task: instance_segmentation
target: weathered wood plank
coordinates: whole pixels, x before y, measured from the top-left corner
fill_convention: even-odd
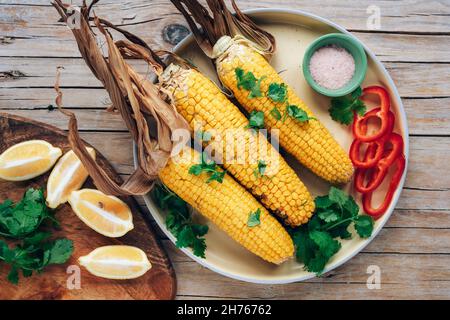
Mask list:
[[[100,82],[93,76],[83,60],[74,58],[1,58],[0,63],[0,84],[4,88],[53,87],[55,78],[55,71],[57,66],[64,66],[65,70],[61,80],[61,87],[102,87]],[[450,78],[450,69],[447,64],[386,63],[385,65],[396,84],[401,96],[406,97],[450,97],[450,87],[447,80]],[[137,70],[143,74],[148,74],[148,68],[142,61],[131,61],[131,64],[135,66]]]
[[[395,1],[375,1],[367,0],[359,1],[356,8],[352,2],[342,1],[329,1],[325,6],[323,2],[300,0],[257,1],[253,0],[248,1],[238,0],[238,4],[242,9],[257,8],[284,8],[304,10],[332,20],[348,29],[357,30],[367,30],[367,21],[372,12],[373,8],[380,10],[381,18],[380,31],[397,32],[438,33],[450,32],[450,23],[448,17],[450,10],[448,1],[442,0],[427,1],[421,0],[412,2],[407,0]],[[108,16],[114,23],[141,24],[153,20],[160,21],[163,17],[172,16],[176,12],[169,2],[162,0],[147,1],[143,0],[138,0],[131,2],[102,1],[96,8],[97,12]],[[29,20],[34,21],[40,21],[44,20],[47,24],[55,22],[49,20],[51,8],[47,0],[28,0],[24,1],[12,0],[1,0],[1,4],[14,6],[10,9],[1,8],[3,13],[11,17],[7,22],[12,23],[18,23]],[[29,13],[31,9],[42,14],[34,16]],[[77,4],[81,1],[70,1]]]
[[[392,61],[399,62],[450,62],[450,50],[447,44],[450,40],[450,36],[444,35],[415,35],[353,32],[353,34],[369,47],[379,58],[382,62],[388,62]],[[62,27],[47,27],[53,35],[44,35],[43,28],[39,27],[34,28],[28,25],[23,27],[19,26],[10,31],[6,31],[11,28],[0,23],[0,56],[7,57],[21,56],[34,57],[44,56],[49,57],[80,57],[75,43],[72,38],[70,31]],[[139,35],[148,43],[155,48],[171,49],[172,45],[164,41],[159,30],[167,24],[183,22],[173,18],[166,21],[164,26],[144,28],[147,30],[157,30],[159,31],[146,34],[142,33],[142,26],[127,26],[127,30],[135,33]],[[433,47],[433,51],[428,49]]]
[[[417,135],[450,135],[450,98],[414,99],[416,98],[403,98],[403,102],[408,119],[408,123],[410,134]],[[55,93],[53,89],[47,88],[4,88],[0,90],[0,109],[19,109],[23,110],[46,109],[49,105],[53,105]],[[110,99],[104,89],[74,89],[66,88],[64,91],[64,99],[66,106],[71,108],[102,109],[110,105]]]
[[[178,275],[178,295],[188,295],[193,292],[200,296],[267,299],[317,299],[326,298],[331,299],[356,298],[360,299],[389,298],[410,298],[414,299],[426,294],[428,298],[448,298],[450,294],[448,290],[450,269],[448,267],[450,256],[446,255],[409,255],[387,254],[369,254],[361,253],[347,263],[321,278],[316,278],[300,283],[282,285],[262,285],[245,283],[220,276],[194,262],[184,261],[179,261],[178,257],[181,253],[171,244],[165,243]],[[381,271],[381,290],[369,290],[366,285],[368,276],[366,268],[370,265],[379,266]]]
[[[99,131],[127,131],[126,127],[121,117],[113,113],[107,112],[104,110],[99,109],[95,110],[86,109],[82,110],[76,110],[75,114],[77,117],[80,130]],[[30,117],[35,120],[51,124],[62,129],[67,129],[68,117],[64,115],[56,110],[51,111],[43,109],[45,110],[33,110],[31,113],[30,110],[15,110],[10,113],[26,117]],[[8,109],[1,111],[10,112]]]

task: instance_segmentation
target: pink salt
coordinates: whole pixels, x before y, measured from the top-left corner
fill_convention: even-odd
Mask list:
[[[325,88],[335,90],[344,87],[352,78],[355,71],[355,62],[352,55],[344,48],[334,45],[322,47],[316,51],[314,53],[311,58],[309,67],[312,77],[316,83]]]

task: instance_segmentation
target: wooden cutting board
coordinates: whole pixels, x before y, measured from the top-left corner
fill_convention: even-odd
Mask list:
[[[173,299],[176,293],[176,281],[174,271],[166,254],[157,240],[154,232],[142,214],[135,200],[131,197],[122,198],[132,209],[135,228],[122,238],[116,239],[108,238],[97,233],[85,225],[72,211],[69,205],[65,204],[59,207],[56,212],[56,217],[61,223],[61,229],[55,232],[55,237],[66,237],[73,240],[75,249],[73,255],[65,265],[56,265],[50,266],[41,274],[36,274],[26,279],[21,276],[18,286],[10,284],[6,279],[9,267],[2,266],[0,261],[0,299]],[[73,271],[69,267],[77,269],[79,257],[87,254],[97,247],[115,244],[124,244],[136,246],[144,250],[153,266],[144,276],[131,280],[110,280],[96,277],[88,273],[84,268],[80,267],[80,290],[73,287]],[[0,154],[11,146],[20,142],[33,139],[41,139],[47,141],[53,145],[62,148],[65,153],[70,149],[65,132],[47,124],[37,122],[21,117],[0,113]],[[25,182],[12,182],[0,181],[0,203],[8,198],[14,201],[20,200],[27,189],[31,187],[37,188],[41,187],[45,188],[49,173]],[[97,161],[113,179],[120,183],[121,179],[104,157],[97,151]],[[83,187],[96,188],[89,178]],[[114,141],[111,141],[111,147],[114,147]]]

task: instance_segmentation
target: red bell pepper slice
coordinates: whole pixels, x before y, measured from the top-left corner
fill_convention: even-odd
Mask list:
[[[370,144],[376,144],[376,153],[368,159],[360,160],[359,158],[361,144],[365,142],[358,139],[355,139],[352,143],[349,153],[350,158],[354,166],[358,168],[370,168],[375,166],[381,158],[383,154],[385,141],[389,137],[393,130],[395,122],[395,116],[393,112],[389,111],[388,114],[388,127],[387,131],[385,135],[379,139],[369,143],[369,148]],[[367,130],[367,118],[361,122],[361,129],[363,134],[366,134]],[[380,111],[380,107],[367,112],[366,116],[370,117],[374,115]]]
[[[371,216],[375,219],[380,218],[386,211],[392,200],[394,194],[399,184],[403,174],[405,168],[406,162],[404,155],[400,154],[394,162],[396,169],[393,175],[389,185],[388,190],[382,203],[379,207],[374,209],[371,204],[373,192],[368,192],[363,194],[362,202],[365,213]]]
[[[371,142],[377,140],[387,133],[389,126],[389,119],[390,99],[389,95],[385,88],[378,86],[371,86],[364,89],[362,95],[363,97],[368,94],[375,94],[379,97],[380,101],[380,106],[377,110],[377,112],[371,113],[370,112],[361,117],[355,116],[352,127],[353,133],[356,139],[365,142]],[[367,131],[363,129],[369,118],[374,118],[375,116],[381,120],[381,125],[378,131],[370,136],[366,135]]]
[[[388,139],[384,140],[383,151],[383,155],[381,158],[372,169],[357,169],[355,174],[354,185],[356,190],[362,194],[372,192],[381,185],[391,165],[396,161],[399,156],[403,154],[403,138],[399,135],[393,132]],[[364,161],[366,162],[370,161],[374,158],[378,148],[375,143],[368,147],[366,152]],[[370,174],[367,185],[363,185],[369,170]],[[392,149],[387,150],[386,146],[391,143]]]

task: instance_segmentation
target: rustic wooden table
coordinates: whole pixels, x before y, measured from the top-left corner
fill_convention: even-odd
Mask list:
[[[240,1],[241,8],[270,7],[281,7],[308,11],[330,19],[344,26],[371,48],[384,63],[399,89],[407,113],[410,132],[410,158],[408,175],[403,192],[394,214],[379,235],[365,250],[343,266],[321,278],[287,285],[256,285],[228,279],[204,268],[180,252],[160,233],[161,240],[169,253],[175,267],[178,279],[178,298],[259,298],[294,299],[433,298],[450,299],[450,11],[450,0],[433,1],[417,0],[384,1],[366,0],[358,1],[330,0],[314,1],[292,0]],[[131,140],[120,118],[103,111],[109,102],[105,92],[80,58],[70,31],[59,22],[56,12],[47,0],[0,0],[0,110],[28,117],[66,129],[68,120],[57,111],[53,111],[55,66],[65,66],[62,85],[66,107],[76,110],[84,139],[96,146],[113,164],[118,171],[125,176],[133,170]],[[186,25],[168,0],[140,0],[130,1],[102,0],[96,8],[96,12],[140,35],[151,44],[168,49],[186,34],[176,24]],[[381,290],[369,290],[366,285],[368,265],[378,265],[381,269]],[[368,11],[378,8],[381,14],[380,30],[367,30]]]

